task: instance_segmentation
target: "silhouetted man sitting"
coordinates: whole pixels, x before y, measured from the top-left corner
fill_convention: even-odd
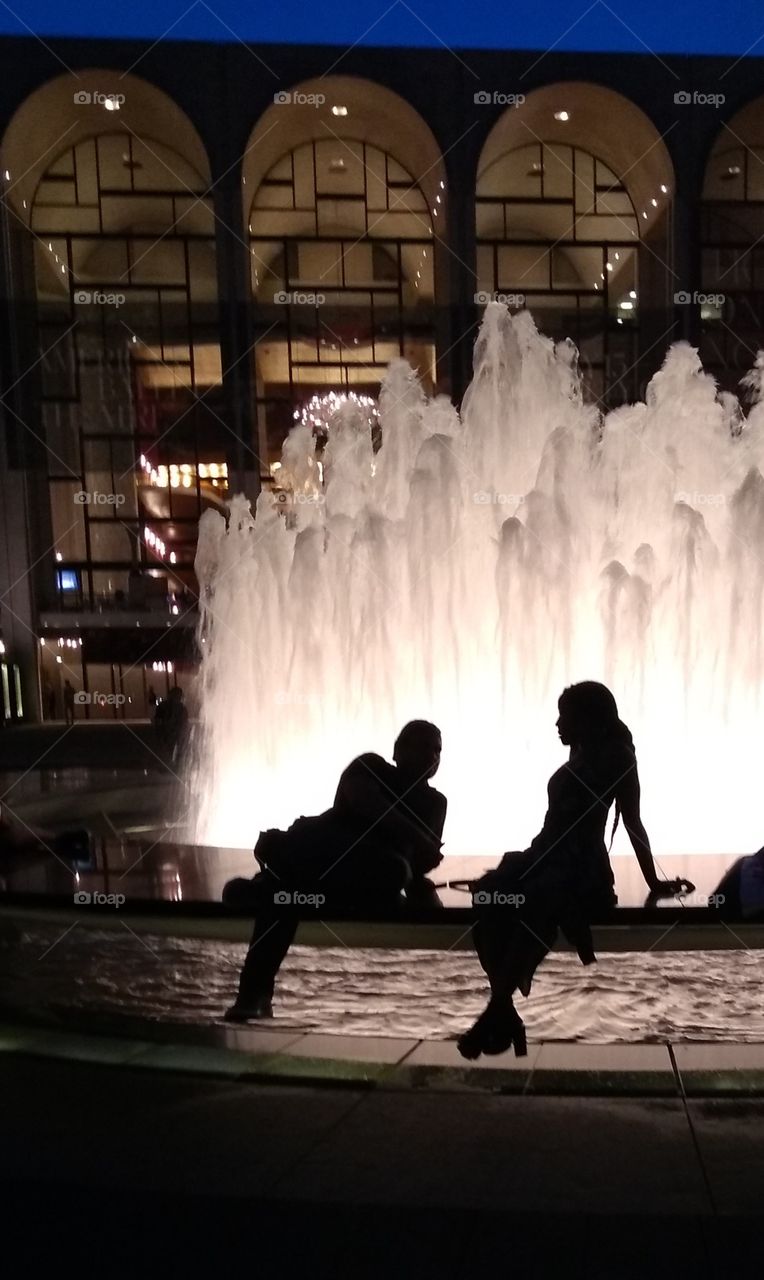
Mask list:
[[[447,804],[445,797],[428,784],[440,765],[441,731],[427,721],[411,721],[403,728],[394,745],[393,765],[374,753],[361,754],[342,772],[332,808],[318,817],[298,819],[287,832],[269,831],[262,833],[254,852],[263,869],[253,880],[234,880],[227,885],[223,897],[229,905],[253,905],[258,916],[241,976],[236,1003],[226,1012],[226,1020],[238,1021],[271,1016],[275,978],[295,935],[301,910],[315,908],[327,913],[359,908],[384,913],[398,911],[405,897],[414,906],[440,906],[434,886],[424,878],[443,860],[440,851]]]
[[[738,920],[759,920],[764,918],[764,847],[757,853],[738,859],[725,874],[712,895],[718,902],[720,915],[725,919]]]

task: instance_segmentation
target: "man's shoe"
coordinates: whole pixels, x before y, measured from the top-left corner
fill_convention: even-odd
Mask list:
[[[235,1023],[245,1023],[252,1020],[264,1019],[273,1017],[272,1000],[265,996],[248,1004],[241,1003],[237,1000],[226,1012],[224,1016],[225,1021]]]

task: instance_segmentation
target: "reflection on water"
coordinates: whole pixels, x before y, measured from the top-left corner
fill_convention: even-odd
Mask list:
[[[529,1000],[519,1002],[532,1040],[561,1039],[595,1043],[680,1040],[764,1041],[764,1007],[761,1000],[764,955],[743,949],[733,952],[602,954],[596,966],[584,970],[574,955],[553,953],[540,972]],[[29,927],[3,921],[0,931],[0,983],[3,1003],[27,1008],[70,1009],[139,1015],[152,1019],[205,1024],[220,1018],[233,996],[245,946],[132,934],[126,927],[106,931]],[[446,1039],[462,1031],[483,1005],[486,984],[472,953],[295,947],[284,965],[278,991],[276,1027],[298,1026],[327,1032]]]

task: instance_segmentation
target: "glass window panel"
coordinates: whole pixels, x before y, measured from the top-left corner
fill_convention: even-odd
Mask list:
[[[101,190],[129,190],[132,184],[130,161],[130,138],[122,136],[102,135],[96,139],[96,145],[98,158],[97,167]]]
[[[312,205],[309,210],[280,210],[276,211],[258,210],[253,212],[250,225],[255,236],[267,238],[283,236],[298,236],[302,234],[315,234],[315,212]]]
[[[315,179],[312,144],[297,149],[294,154],[295,202],[297,208],[313,208],[315,203]]]
[[[80,468],[79,425],[76,406],[55,401],[42,403],[42,419],[47,450],[48,470],[50,475],[70,477],[72,472],[78,473]]]
[[[431,225],[428,213],[425,209],[422,213],[389,212],[376,215],[370,223],[368,233],[376,238],[415,239],[420,239],[429,233]]]
[[[718,204],[704,210],[704,233],[707,240],[725,242],[743,247],[760,238],[764,231],[764,206],[750,205],[738,205],[732,208]]]
[[[511,240],[515,239],[534,238],[554,240],[574,237],[574,221],[572,204],[541,204],[532,205],[524,204],[512,204],[507,206],[507,238]]]
[[[605,351],[604,334],[604,328],[594,333],[579,329],[578,340],[579,350],[582,363],[600,363],[604,358]]]
[[[593,287],[595,281],[599,280],[603,269],[603,254],[601,248],[578,248],[571,246],[558,246],[552,250],[552,283],[554,288],[577,286],[589,289]]]
[[[257,240],[252,243],[250,253],[253,277],[256,283],[266,283],[284,279],[284,258],[285,252],[283,243],[276,240]]]
[[[366,151],[367,160],[366,189],[368,208],[376,212],[384,210],[389,202],[393,204],[400,191],[396,188],[388,190],[387,182],[396,183],[411,183],[411,178],[398,166],[394,167],[400,172],[394,175],[389,165],[385,166],[385,155],[376,148],[367,146]]]
[[[98,210],[77,208],[75,216],[73,209],[64,206],[40,207],[36,205],[32,217],[32,228],[41,235],[65,232],[71,229],[73,219],[76,215],[77,230],[87,232],[97,232],[99,228]]]
[[[545,316],[547,323],[558,331],[562,323],[571,330],[576,328],[578,317],[578,295],[572,294],[549,295],[533,300],[532,295],[526,297],[526,306],[533,310],[534,316]],[[595,298],[595,302],[601,306],[599,300]]]
[[[328,308],[337,307],[344,309],[362,307],[368,309],[371,304],[372,294],[370,290],[352,290],[348,289],[340,290],[330,290],[322,287],[321,292],[324,298],[321,311],[325,314]]]
[[[192,240],[187,246],[188,256],[189,284],[190,297],[193,302],[216,302],[218,297],[217,280],[217,269],[214,242],[206,243]]]
[[[53,161],[49,166],[47,172],[54,175],[62,177],[73,175],[75,155],[87,151],[91,158],[94,153],[94,139],[81,144],[76,150],[70,149]]]
[[[130,239],[130,279],[134,284],[148,283],[175,284],[179,287],[185,285],[186,277],[185,258],[183,244],[168,236],[161,240]]]
[[[326,139],[316,142],[316,188],[323,194],[332,193],[363,194],[367,175],[364,163],[364,150],[362,142]]]
[[[94,237],[75,237],[72,242],[72,263],[73,273],[78,284],[85,285],[90,281],[97,283],[113,283],[123,289],[127,282],[126,275],[128,262],[126,242],[122,239],[104,240]]]
[[[597,200],[595,212],[600,215],[615,215],[629,221],[630,226],[634,226],[634,210],[630,198],[626,192],[613,191],[601,192],[597,193]]]
[[[49,490],[50,494],[52,530],[55,550],[61,553],[64,562],[85,560],[86,554],[84,504],[75,496],[82,492],[83,486],[79,480],[50,480]]]
[[[293,209],[293,191],[291,183],[280,183],[276,185],[264,184],[258,190],[253,207],[255,211],[262,209]]]
[[[721,285],[721,279],[722,273],[725,269],[722,263],[722,251],[717,248],[704,248],[702,252],[702,278],[704,290],[713,289]]]
[[[714,152],[706,168],[703,196],[705,200],[744,200],[746,195],[745,187],[746,179],[746,155],[744,147],[735,145],[714,148]],[[757,167],[757,163],[752,154],[749,161],[750,172]]]
[[[405,168],[398,163],[393,157],[388,154],[387,159],[387,170],[389,181],[398,183],[410,180],[410,176]]]
[[[53,180],[48,178],[42,178],[38,186],[35,199],[40,206],[46,206],[52,208],[64,208],[70,210],[76,203],[76,189],[74,179]]]
[[[342,260],[345,281],[348,285],[371,284],[375,278],[373,263],[372,244],[366,243],[344,245]]]
[[[397,310],[398,308],[398,285],[386,291],[377,289],[372,294],[372,302],[375,312]]]
[[[83,705],[76,708],[77,718],[97,721],[114,720],[117,710],[115,702],[108,702],[104,700],[115,692],[113,684],[113,669],[110,664],[91,663],[87,664],[88,689],[91,695],[91,700],[87,705]]]
[[[746,198],[750,201],[764,201],[764,149],[750,149],[748,157],[747,184]]]
[[[343,246],[338,242],[303,242],[298,245],[298,271],[291,283],[303,285],[314,283],[320,288],[342,284],[342,256]]]
[[[631,236],[636,243],[638,236],[635,229],[637,222],[632,218],[593,216],[578,219],[575,230],[575,238],[580,241],[623,241]]]
[[[389,206],[391,211],[408,211],[428,217],[429,213],[427,203],[423,194],[416,185],[408,185],[404,187],[398,187],[391,189],[390,194]]]
[[[91,139],[68,153],[67,159],[74,165],[76,162],[76,177],[79,206],[91,206],[96,207],[98,203],[98,174],[95,162],[95,140]]]
[[[374,340],[374,357],[377,364],[381,363],[386,366],[392,360],[400,357],[400,348],[398,342],[381,337]]]
[[[598,188],[603,187],[611,188],[621,186],[621,182],[617,175],[600,159],[595,159],[595,171],[596,183]],[[577,152],[578,156],[586,153]]]
[[[500,291],[519,291],[524,293],[533,288],[550,288],[550,262],[549,251],[545,245],[537,246],[500,246],[498,250],[498,281],[497,286]]]
[[[174,205],[171,197],[120,195],[105,195],[100,199],[104,233],[123,231],[127,222],[132,232],[154,232],[158,235],[173,224],[174,216]]]
[[[366,209],[362,199],[349,199],[337,200],[320,198],[317,203],[317,223],[319,236],[340,233],[344,234],[363,235],[366,230]]]
[[[545,198],[573,198],[573,156],[571,147],[557,144],[545,144],[543,151],[544,179],[544,192]]]
[[[504,239],[504,208],[503,204],[491,202],[485,203],[481,202],[476,205],[476,230],[478,238],[489,239]]]
[[[542,149],[538,143],[517,149],[502,156],[488,167],[478,178],[477,194],[482,197],[490,196],[537,197],[541,194],[541,183]]]
[[[111,472],[111,454],[109,439],[87,440],[84,444],[84,455],[86,472],[93,472],[97,471],[102,473]]]
[[[431,297],[433,290],[433,252],[431,247],[418,244],[402,244],[401,249],[401,255],[402,273],[405,279],[412,283],[416,281],[417,287],[422,297]],[[397,274],[397,265],[393,258],[394,246],[389,246],[389,254],[387,261]]]
[[[184,190],[199,194],[205,185],[202,177],[190,163],[179,153],[159,142],[152,139],[150,143],[141,138],[132,138],[132,160],[136,189],[143,191],[150,190]],[[127,162],[123,155],[123,164]]]
[[[496,291],[497,285],[494,275],[494,259],[492,247],[485,247],[478,245],[477,250],[477,290],[487,292]]]
[[[66,399],[76,395],[76,351],[81,334],[67,333],[52,325],[46,324],[41,335],[41,360],[38,366],[41,370],[43,395],[47,397]]]
[[[268,178],[278,179],[291,182],[292,178],[292,170],[291,155],[286,155],[274,164],[268,174]]]
[[[595,178],[595,164],[594,157],[584,151],[576,150],[575,155],[575,173],[576,177],[575,190],[576,212],[579,213],[595,209],[595,194],[594,190]]]

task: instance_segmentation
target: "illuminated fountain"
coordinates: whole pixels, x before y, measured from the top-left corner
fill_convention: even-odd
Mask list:
[[[565,759],[555,731],[557,695],[571,681],[594,677],[610,684],[635,737],[642,779],[643,813],[657,853],[750,852],[764,839],[760,793],[764,643],[764,356],[749,378],[753,406],[746,421],[734,396],[719,395],[692,347],[676,344],[649,386],[646,401],[603,415],[583,402],[574,346],[539,336],[529,315],[489,304],[476,346],[474,378],[459,414],[443,396],[428,402],[405,361],[392,364],[380,395],[381,448],[374,454],[367,412],[348,401],[333,414],[320,468],[312,427],[298,421],[284,445],[279,482],[290,495],[287,520],[265,492],[253,517],[245,498],[232,500],[229,525],[213,510],[202,516],[196,564],[202,593],[201,743],[194,787],[198,841],[251,848],[260,830],[328,807],[341,768],[361,749],[390,754],[396,730],[412,716],[433,719],[444,731],[443,761],[437,784],[449,797],[446,852],[492,854],[526,845],[542,823],[547,776]]]

